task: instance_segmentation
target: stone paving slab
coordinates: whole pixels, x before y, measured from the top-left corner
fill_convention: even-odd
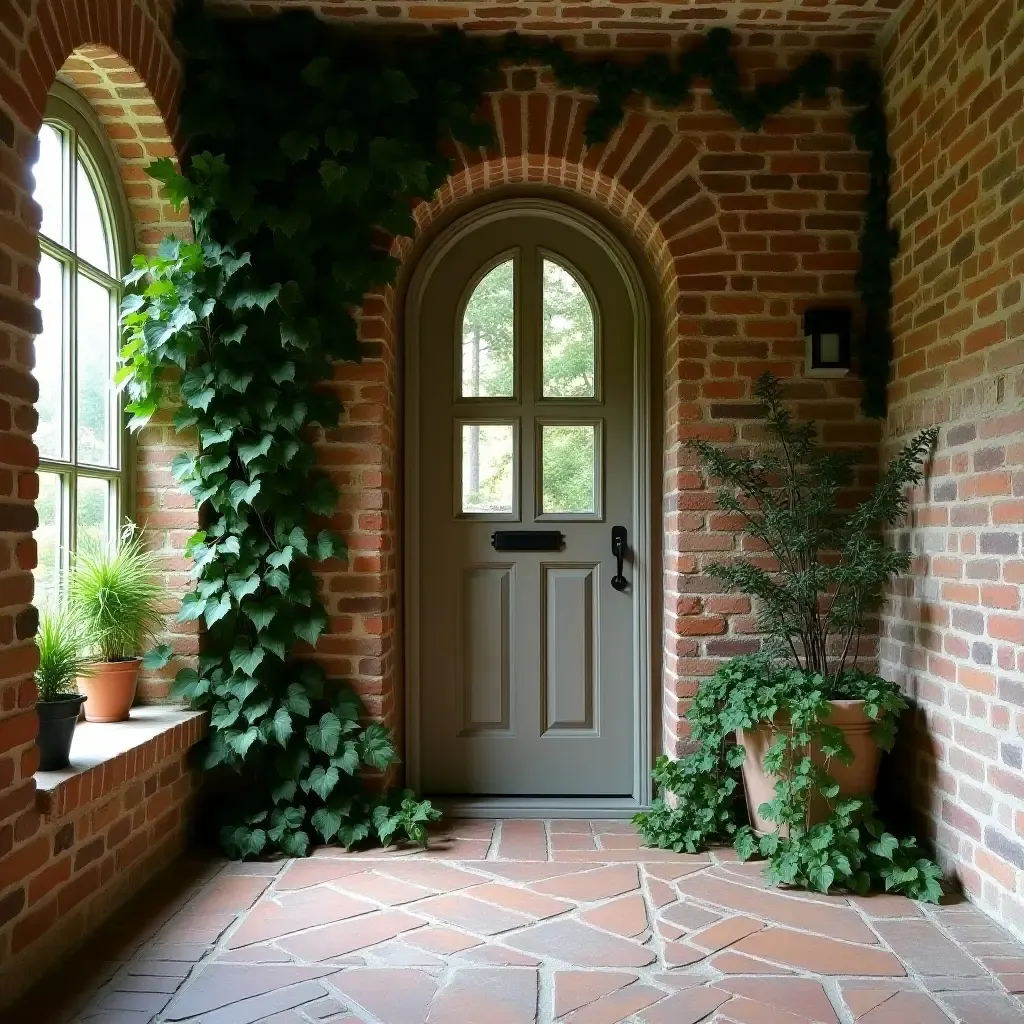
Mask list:
[[[446,821],[426,852],[407,847],[347,854],[330,848],[307,860],[232,864],[205,861],[174,897],[146,904],[144,895],[62,970],[62,986],[44,986],[30,996],[30,1014],[9,1018],[42,1024],[582,1024],[1024,1024],[1024,947],[970,904],[926,908],[897,896],[845,897],[766,888],[757,865],[739,863],[730,849],[694,856],[642,849],[628,822],[567,820]]]

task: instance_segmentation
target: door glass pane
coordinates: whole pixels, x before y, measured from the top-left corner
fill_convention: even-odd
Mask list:
[[[107,234],[101,212],[96,190],[88,173],[79,158],[76,174],[76,251],[82,259],[107,272],[111,272],[109,251]]]
[[[64,303],[63,267],[59,261],[44,253],[40,257],[40,296],[38,303],[42,320],[42,333],[35,338],[35,375],[39,384],[38,416],[39,420],[35,437],[41,456],[51,458],[64,458],[63,385],[65,369],[63,339]]]
[[[111,465],[114,454],[110,440],[112,397],[113,350],[111,316],[112,300],[109,290],[79,273],[78,278],[78,460],[89,464]]]
[[[474,290],[467,304],[463,319],[461,355],[461,397],[486,398],[512,397],[514,393],[514,261],[510,259],[488,272]]]
[[[546,514],[593,514],[597,512],[597,493],[596,426],[592,424],[570,425],[543,425],[541,429],[542,467],[542,512]]]
[[[56,474],[41,472],[39,476],[39,494],[36,505],[39,522],[34,534],[37,547],[37,565],[34,571],[35,589],[34,603],[38,608],[56,601],[61,559],[61,478]]]
[[[76,525],[77,532],[76,539],[77,549],[81,551],[93,551],[101,549],[106,546],[110,538],[111,506],[111,485],[108,480],[79,476],[77,482]]]
[[[545,258],[543,265],[543,396],[547,398],[592,398],[596,396],[596,336],[594,314],[589,298],[578,281],[571,273],[554,261]]]
[[[65,176],[64,145],[65,136],[50,124],[44,123],[39,131],[39,157],[33,168],[34,184],[33,197],[42,209],[41,234],[63,245],[67,243],[64,219]]]
[[[462,459],[461,510],[465,513],[511,514],[514,510],[515,454],[514,425],[510,424],[461,424],[461,445]]]

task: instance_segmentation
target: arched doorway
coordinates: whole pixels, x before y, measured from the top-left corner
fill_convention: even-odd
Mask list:
[[[465,215],[437,238],[417,264],[407,301],[406,574],[407,760],[411,784],[455,803],[461,813],[624,814],[647,802],[650,749],[651,566],[648,306],[640,278],[626,250],[606,228],[579,210],[547,199],[521,198],[495,202]]]

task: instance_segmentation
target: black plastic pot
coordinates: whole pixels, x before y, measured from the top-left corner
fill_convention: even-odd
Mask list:
[[[70,750],[74,732],[81,708],[87,698],[77,694],[50,701],[37,701],[36,708],[39,720],[39,729],[36,742],[40,752],[40,761],[39,770],[44,771],[58,770],[68,767]]]

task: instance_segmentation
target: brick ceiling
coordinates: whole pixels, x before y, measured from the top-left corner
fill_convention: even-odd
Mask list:
[[[719,24],[735,28],[879,34],[896,16],[907,0],[384,0],[370,3],[357,0],[278,0],[272,5],[279,8],[316,7],[322,15],[363,23],[402,22],[426,27],[455,24],[472,29],[503,32],[515,29],[551,33],[610,33],[611,41],[621,33],[701,31]],[[244,7],[265,11],[268,5],[260,0],[222,0],[217,6]]]

